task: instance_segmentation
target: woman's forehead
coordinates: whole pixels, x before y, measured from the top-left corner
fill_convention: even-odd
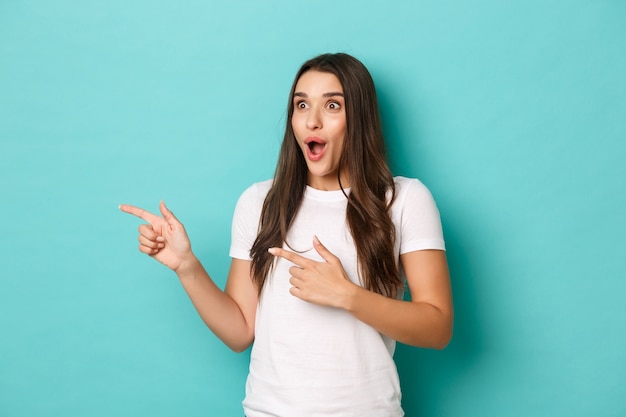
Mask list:
[[[303,93],[307,95],[322,95],[330,92],[343,93],[343,88],[337,76],[331,73],[314,70],[309,70],[302,74],[297,81],[295,88],[295,93]]]

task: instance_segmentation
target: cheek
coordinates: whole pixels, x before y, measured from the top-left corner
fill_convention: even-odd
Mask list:
[[[346,114],[342,114],[335,118],[334,123],[335,129],[339,132],[343,132],[345,133],[347,122],[345,115]]]
[[[346,125],[345,120],[338,120],[336,124],[335,125],[335,131],[337,136],[342,138],[342,140],[345,136],[346,130]]]
[[[299,128],[302,124],[300,119],[301,118],[294,114],[292,117],[291,122],[291,126],[294,132],[295,134]]]

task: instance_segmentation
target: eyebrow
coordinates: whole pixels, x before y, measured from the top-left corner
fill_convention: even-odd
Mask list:
[[[339,96],[344,97],[344,95],[342,92],[336,91],[338,92],[331,92],[333,91],[322,94],[322,97],[326,98],[328,97],[332,97]],[[308,96],[306,93],[302,92],[295,92],[294,95],[294,97],[300,97],[307,98]]]

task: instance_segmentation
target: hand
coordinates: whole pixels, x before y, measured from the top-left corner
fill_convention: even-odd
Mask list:
[[[281,257],[295,264],[289,270],[291,276],[289,281],[292,286],[289,293],[305,301],[320,305],[330,306],[340,308],[347,308],[350,298],[356,287],[348,278],[339,259],[334,255],[315,237],[313,243],[315,249],[325,262],[318,262],[281,248],[270,248],[269,251],[272,255]]]
[[[148,223],[139,226],[139,250],[144,253],[154,258],[169,268],[176,272],[186,261],[193,258],[190,242],[184,227],[162,201],[160,207],[161,217],[140,208],[129,205],[120,205],[120,210],[127,213],[137,216]]]

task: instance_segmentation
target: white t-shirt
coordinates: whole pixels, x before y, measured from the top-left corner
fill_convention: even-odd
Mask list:
[[[280,258],[268,278],[260,298],[256,313],[255,336],[243,405],[246,417],[301,417],[328,416],[390,417],[403,416],[399,380],[393,357],[395,342],[341,309],[321,306],[306,302],[290,294],[289,269],[293,264]],[[351,280],[360,285],[355,247],[346,220],[347,199],[341,191],[322,191],[307,187],[301,206],[290,230],[284,249],[300,251],[302,256],[323,261],[312,245],[314,235],[339,259]],[[417,250],[432,249],[445,250],[439,212],[429,191],[419,180],[395,177],[397,197],[390,212],[397,231],[395,254],[399,255]],[[250,261],[250,250],[256,237],[262,205],[272,182],[268,180],[251,186],[241,195],[235,210],[232,229],[231,257]]]

